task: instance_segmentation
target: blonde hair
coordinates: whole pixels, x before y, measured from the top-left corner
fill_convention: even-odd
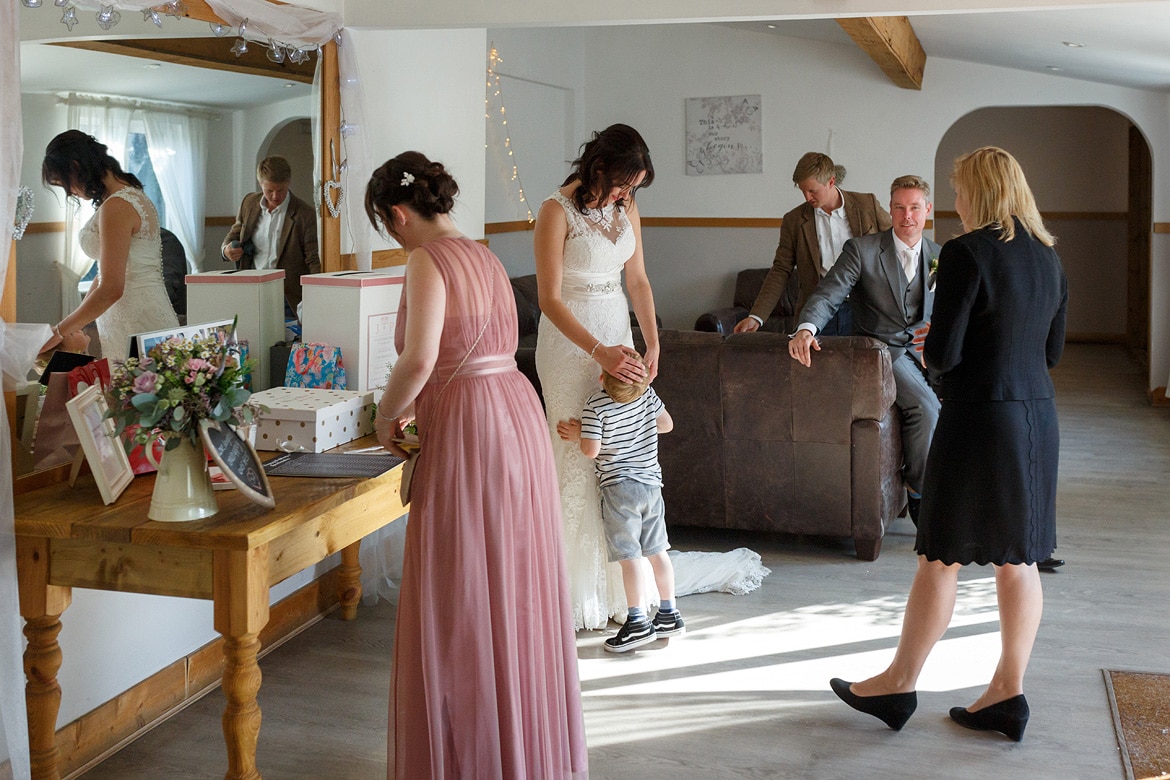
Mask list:
[[[649,373],[645,373],[637,382],[627,382],[612,375],[607,370],[603,374],[602,387],[612,400],[620,404],[628,403],[642,396],[649,385]],[[645,360],[639,356],[637,361],[646,369]]]
[[[843,166],[836,165],[828,155],[814,152],[808,152],[801,157],[794,170],[792,177],[794,184],[798,184],[803,181],[812,178],[822,184],[827,184],[831,178],[836,178],[836,183],[840,184],[844,179],[846,171]]]
[[[905,175],[897,178],[892,182],[890,191],[891,197],[898,189],[916,189],[921,191],[927,203],[931,203],[930,194],[931,192],[929,183],[925,179],[915,175]]]
[[[287,183],[292,179],[291,167],[286,159],[280,156],[272,156],[264,159],[257,165],[257,179],[275,184]]]
[[[1014,218],[1019,219],[1028,233],[1047,246],[1053,246],[1056,240],[1045,228],[1033,195],[1020,165],[1012,155],[1001,148],[988,146],[960,156],[955,161],[950,180],[957,193],[961,191],[966,201],[967,217],[964,227],[969,230],[992,226],[998,229],[1004,241],[1011,241],[1015,235]]]

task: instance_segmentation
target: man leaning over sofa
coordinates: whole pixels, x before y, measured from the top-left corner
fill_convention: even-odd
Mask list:
[[[939,400],[927,382],[920,349],[913,341],[917,330],[928,328],[934,295],[934,273],[940,246],[921,235],[932,209],[929,184],[918,176],[901,176],[892,182],[890,208],[893,228],[847,241],[839,258],[818,285],[798,315],[798,328],[788,346],[791,357],[810,367],[812,351],[821,349],[815,336],[848,296],[852,307],[854,334],[872,337],[888,345],[896,388],[895,403],[903,419],[903,474],[908,490],[908,510],[916,525],[927,455],[940,410]]]

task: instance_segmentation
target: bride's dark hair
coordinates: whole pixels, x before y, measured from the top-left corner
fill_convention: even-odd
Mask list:
[[[375,229],[379,229],[379,223],[389,231],[391,208],[396,205],[406,204],[425,219],[433,219],[436,215],[450,212],[459,189],[455,180],[446,170],[442,163],[432,161],[418,151],[406,151],[387,161],[372,174],[365,195],[365,208],[367,215]]]
[[[633,128],[624,124],[614,124],[601,131],[594,131],[592,138],[581,146],[580,155],[572,164],[572,171],[561,186],[579,180],[582,184],[573,193],[572,198],[579,211],[583,213],[587,210],[587,202],[605,194],[615,187],[621,187],[633,181],[640,173],[645,172],[645,177],[641,183],[630,191],[631,200],[636,190],[649,186],[654,180],[654,170],[647,145],[639,133]],[[623,208],[626,202],[624,197],[615,202],[616,207]]]
[[[124,171],[118,161],[108,153],[108,147],[89,135],[78,130],[67,130],[54,137],[47,146],[42,167],[42,180],[46,185],[63,187],[68,197],[75,197],[72,189],[77,188],[92,201],[95,208],[99,207],[106,196],[103,178],[108,170],[121,182],[139,189],[143,188],[141,181],[135,176]]]

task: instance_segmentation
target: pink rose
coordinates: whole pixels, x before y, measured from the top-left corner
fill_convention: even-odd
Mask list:
[[[132,389],[137,394],[154,394],[158,385],[158,377],[154,372],[147,371],[134,378]]]

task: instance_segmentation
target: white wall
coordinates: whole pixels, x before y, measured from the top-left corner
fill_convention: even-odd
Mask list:
[[[351,159],[350,192],[346,193],[343,220],[343,253],[351,230],[371,230],[363,206],[365,189],[373,170],[402,151],[415,150],[443,163],[461,187],[452,216],[459,229],[472,238],[482,238],[484,221],[485,157],[484,91],[486,66],[486,38],[484,29],[469,30],[415,31],[352,31],[364,100],[364,129],[369,161],[368,170],[360,170]],[[396,246],[380,236],[373,236],[370,248],[375,251]]]
[[[895,88],[859,49],[705,24],[582,28],[575,31],[587,56],[576,60],[585,76],[582,110],[585,128],[596,129],[621,120],[639,129],[650,146],[657,176],[653,186],[639,194],[639,206],[645,217],[778,217],[800,201],[791,183],[792,166],[808,150],[825,151],[848,169],[846,188],[876,192],[883,201],[891,179],[906,172],[933,178],[940,146],[950,128],[969,113],[990,106],[1099,106],[1113,109],[1135,123],[1148,138],[1155,160],[1154,220],[1170,222],[1170,179],[1162,162],[1170,152],[1170,98],[1163,94],[930,57],[921,92]],[[728,304],[733,276],[739,268],[770,265],[774,242],[761,231],[687,230],[658,228],[644,231],[647,265],[665,326],[689,329],[700,312]],[[751,175],[686,176],[684,165],[684,98],[736,94],[762,95],[764,173]],[[1170,237],[1153,237],[1151,386],[1164,385],[1170,368],[1170,299],[1156,293],[1170,285]],[[563,61],[547,53],[546,29],[492,31],[511,74],[541,80],[546,69],[564,69]]]

